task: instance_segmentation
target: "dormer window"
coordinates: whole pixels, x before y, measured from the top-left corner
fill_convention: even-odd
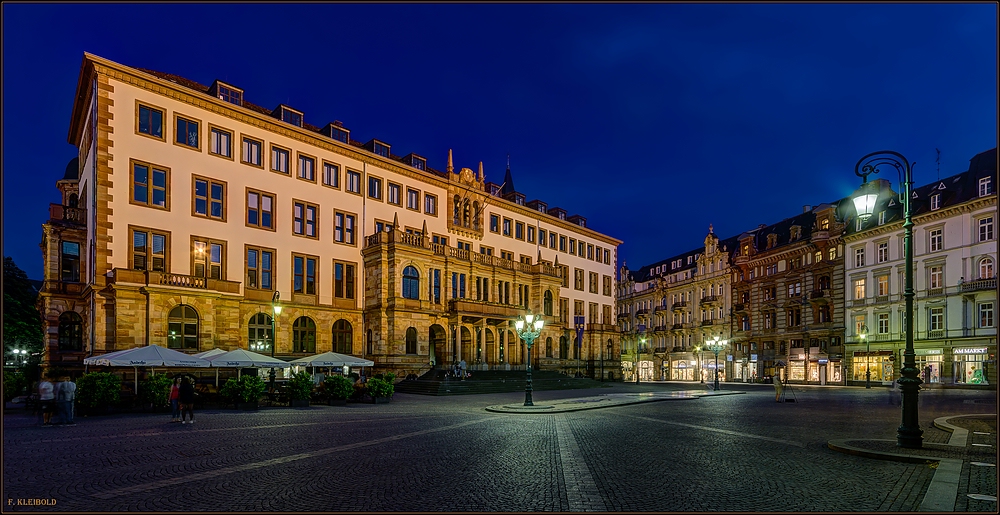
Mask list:
[[[984,196],[992,194],[992,177],[984,177],[979,179],[979,196]]]
[[[219,84],[218,89],[218,98],[230,103],[240,106],[242,106],[242,92]]]
[[[424,158],[411,153],[408,157],[408,163],[413,167],[419,170],[426,170],[426,161]]]
[[[300,127],[302,127],[303,121],[303,115],[302,113],[283,105],[279,105],[272,114],[276,116],[281,120],[287,123]]]
[[[349,143],[349,135],[350,131],[344,128],[340,121],[335,121],[328,124],[323,130],[323,134],[335,140],[345,143]]]
[[[389,157],[390,147],[386,145],[379,142],[375,142],[374,145],[373,152],[378,155],[385,157]]]
[[[242,106],[243,90],[226,84],[219,81],[215,81],[209,90],[209,94],[215,96],[220,99],[238,106]]]
[[[772,233],[767,235],[767,247],[768,249],[772,248],[776,245],[777,241],[777,235]]]
[[[559,219],[564,220],[565,220],[566,216],[564,212],[559,212],[558,215]]]
[[[931,206],[931,210],[936,210],[940,208],[940,194],[935,194],[931,196],[930,200]]]
[[[798,240],[801,236],[801,227],[799,226],[794,226],[790,227],[790,237],[792,241]]]
[[[820,226],[822,231],[823,230],[829,230],[829,226],[830,224],[829,219],[824,218],[821,222]]]

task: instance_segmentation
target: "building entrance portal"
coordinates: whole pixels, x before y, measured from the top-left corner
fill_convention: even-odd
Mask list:
[[[429,329],[429,363],[432,367],[446,363],[443,360],[447,342],[447,334],[445,329],[440,325],[434,324]]]

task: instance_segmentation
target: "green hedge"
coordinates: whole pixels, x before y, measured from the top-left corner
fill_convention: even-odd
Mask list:
[[[93,410],[117,405],[120,399],[121,383],[121,378],[114,374],[103,372],[96,372],[83,375],[77,382],[76,401],[77,405],[83,408]]]

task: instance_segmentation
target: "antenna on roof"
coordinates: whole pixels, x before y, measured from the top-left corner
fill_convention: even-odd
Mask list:
[[[937,156],[936,160],[937,166],[937,177],[939,181],[940,179],[940,150],[936,148]]]

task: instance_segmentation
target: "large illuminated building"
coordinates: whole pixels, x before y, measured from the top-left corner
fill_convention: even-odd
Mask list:
[[[592,363],[609,342],[617,349],[614,285],[617,240],[588,228],[585,218],[516,192],[509,168],[501,185],[486,181],[482,163],[456,168],[449,149],[445,171],[433,169],[421,154],[397,155],[388,142],[373,138],[362,144],[340,121],[317,126],[305,122],[307,114],[286,104],[266,109],[245,100],[254,93],[218,80],[207,86],[173,75],[129,67],[86,53],[81,68],[68,138],[80,151],[57,184],[62,196],[42,230],[46,281],[39,300],[47,328],[44,364],[73,368],[87,356],[151,343],[187,352],[243,348],[288,359],[332,350],[375,360],[377,370],[420,374],[432,366],[464,360],[473,368],[520,368],[526,363],[525,347],[515,334],[512,320],[531,309],[547,321],[535,347],[535,365],[542,369],[574,371],[581,361]],[[575,347],[574,317],[583,317],[582,346]]]

